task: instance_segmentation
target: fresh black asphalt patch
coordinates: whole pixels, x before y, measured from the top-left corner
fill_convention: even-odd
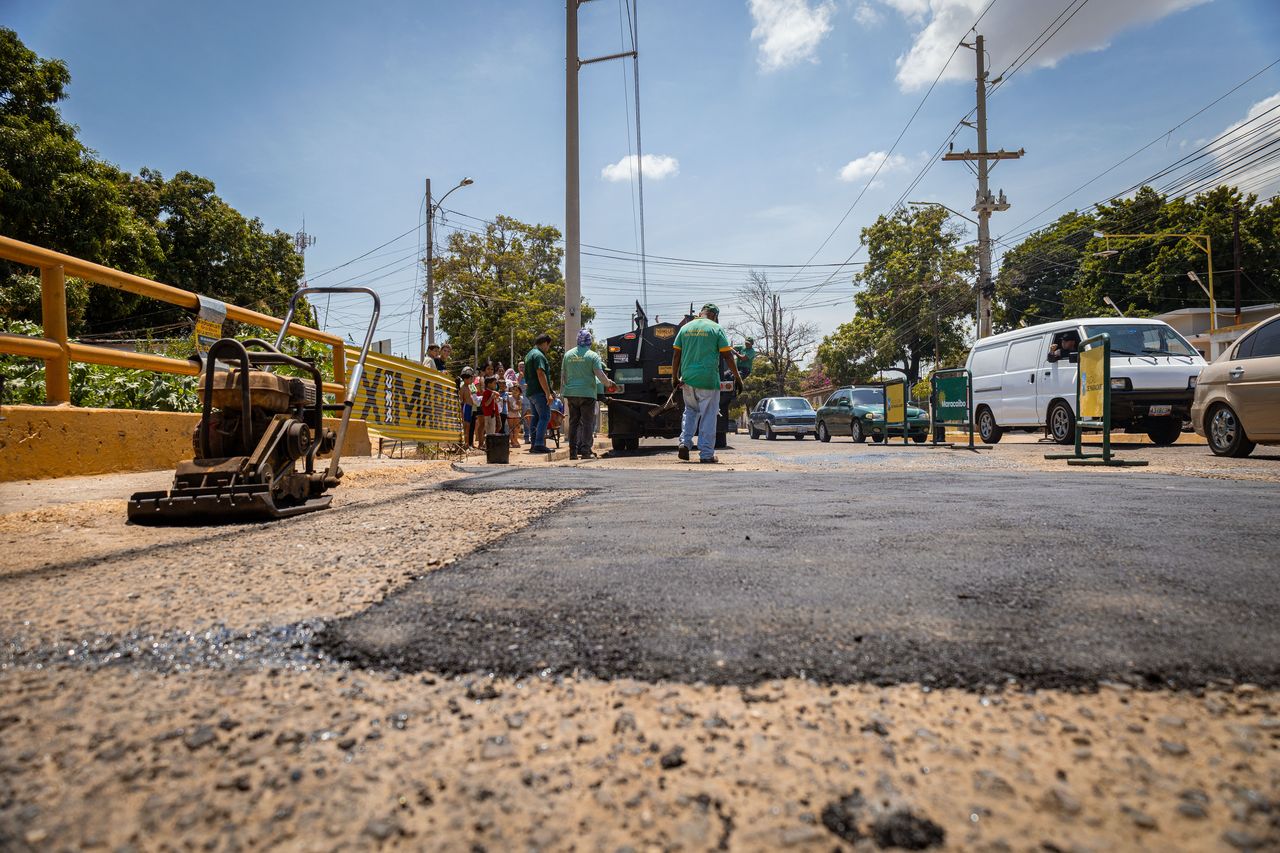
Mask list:
[[[973,687],[1015,680],[1025,686],[1090,687],[1104,680],[1185,687],[1221,679],[1280,685],[1280,589],[1275,524],[1280,485],[1145,474],[1017,473],[745,473],[686,466],[666,471],[581,468],[517,468],[453,483],[460,490],[580,488],[590,491],[519,533],[424,577],[365,612],[328,625],[319,641],[330,654],[363,666],[450,674],[484,672],[506,675],[576,671],[596,677],[743,684],[790,676],[834,683],[868,682]],[[484,524],[483,519],[458,517],[458,524]]]

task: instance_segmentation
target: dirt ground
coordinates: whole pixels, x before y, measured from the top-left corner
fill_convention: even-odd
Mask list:
[[[458,474],[445,462],[385,461],[356,464],[332,511],[290,521],[290,538],[332,543],[322,558],[282,550],[274,524],[248,529],[232,555],[218,531],[123,526],[123,499],[62,495],[38,508],[0,518],[0,850],[350,850],[873,850],[886,848],[980,850],[1280,850],[1280,694],[1249,684],[1175,693],[1114,684],[1079,693],[1018,688],[979,693],[919,686],[824,685],[795,679],[740,688],[568,678],[452,678],[359,670],[325,659],[307,645],[308,624],[360,610],[420,575],[517,531],[578,493],[538,492],[536,513],[527,493],[459,494],[438,487]],[[414,572],[379,559],[388,539],[421,556]],[[162,555],[176,542],[202,558],[175,566]],[[670,458],[641,458],[582,464],[672,465]],[[743,455],[735,465],[813,465]],[[1020,458],[1008,453],[964,463],[1003,466]],[[944,465],[920,456],[901,465]],[[821,453],[878,451],[830,446]]]

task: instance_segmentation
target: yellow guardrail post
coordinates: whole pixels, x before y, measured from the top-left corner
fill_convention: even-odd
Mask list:
[[[68,337],[68,324],[66,312],[65,269],[59,266],[40,266],[42,318],[44,336],[59,345],[59,356],[45,359],[46,402],[53,405],[70,403],[70,393]]]
[[[168,285],[0,235],[0,258],[39,269],[41,276],[43,338],[0,333],[0,353],[44,359],[46,366],[46,402],[53,405],[70,403],[69,365],[72,360],[135,369],[149,370],[184,375],[197,375],[199,368],[194,362],[69,342],[66,309],[65,278],[68,273],[88,282],[140,295],[194,312],[200,304],[196,294]],[[330,346],[333,354],[333,382],[324,383],[324,392],[341,395],[345,392],[346,372],[344,341],[339,335],[295,324],[290,327],[290,334]],[[235,305],[226,305],[226,319],[278,331],[283,324],[280,319]]]

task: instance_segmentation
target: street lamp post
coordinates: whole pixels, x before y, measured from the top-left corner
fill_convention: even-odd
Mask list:
[[[426,274],[425,305],[421,327],[420,354],[420,362],[425,363],[427,347],[435,344],[435,298],[433,272],[433,221],[435,213],[451,193],[462,187],[475,183],[471,178],[463,178],[460,183],[448,191],[433,205],[431,198],[431,181],[428,177],[425,182],[426,230],[426,253],[425,260]]]
[[[1210,329],[1211,335],[1217,331],[1216,304],[1214,290],[1212,251],[1211,241],[1208,235],[1166,232],[1147,234],[1110,234],[1094,230],[1093,237],[1105,239],[1107,247],[1105,251],[1108,255],[1117,253],[1110,248],[1110,239],[1158,239],[1172,237],[1186,240],[1206,254],[1208,269],[1208,287],[1201,286],[1208,296],[1210,313]],[[1192,273],[1187,276],[1200,285],[1199,278]]]

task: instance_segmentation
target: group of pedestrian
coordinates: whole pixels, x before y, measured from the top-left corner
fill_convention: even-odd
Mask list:
[[[507,435],[510,447],[520,447],[522,436],[532,454],[551,453],[545,442],[553,416],[568,417],[569,459],[594,459],[594,441],[601,393],[618,387],[604,372],[602,360],[592,347],[593,335],[585,328],[578,333],[575,346],[562,356],[560,375],[563,398],[553,390],[549,357],[553,337],[542,333],[520,363],[505,369],[501,362],[487,361],[479,372],[469,365],[461,370],[458,382],[466,448],[483,448],[488,435]],[[715,453],[716,420],[719,412],[722,361],[739,384],[750,373],[755,354],[753,338],[746,338],[745,347],[732,347],[723,328],[719,324],[719,308],[710,302],[702,307],[698,317],[682,324],[673,343],[672,374],[684,404],[678,457],[688,462],[696,435],[700,463],[719,463]],[[443,372],[452,350],[448,344],[428,347],[428,363]]]
[[[505,435],[511,447],[519,447],[522,433],[527,441],[530,432],[525,425],[530,407],[526,399],[526,387],[523,363],[518,368],[503,368],[501,363],[488,362],[480,372],[469,366],[463,368],[459,375],[458,388],[464,427],[463,444],[468,447],[484,448],[486,435]]]

